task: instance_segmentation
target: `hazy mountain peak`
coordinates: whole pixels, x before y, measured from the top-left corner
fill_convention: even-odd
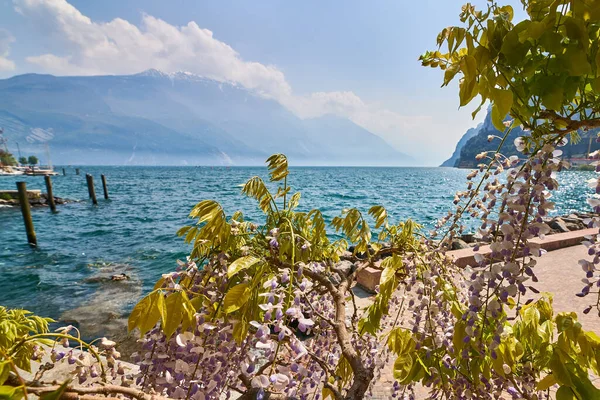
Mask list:
[[[264,97],[252,90],[182,71],[170,73],[151,68],[136,75],[60,77],[42,75],[0,80],[0,126],[5,127],[9,141],[20,143],[22,151],[43,156],[43,145],[29,140],[34,128],[53,129],[54,137],[49,142],[55,163],[72,164],[223,164],[262,164],[271,153],[286,153],[294,165],[405,165],[410,159],[376,135],[343,117],[332,115],[306,120],[301,119],[277,102]]]
[[[170,75],[157,69],[151,68],[152,69],[148,69],[136,74],[133,75],[135,76],[150,77],[162,78],[166,78]]]

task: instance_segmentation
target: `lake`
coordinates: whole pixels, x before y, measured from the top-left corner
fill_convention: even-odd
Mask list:
[[[161,274],[175,269],[177,259],[184,259],[190,248],[174,233],[188,221],[187,214],[199,200],[212,199],[221,202],[228,214],[241,209],[248,219],[260,222],[262,217],[253,200],[240,196],[241,184],[254,175],[266,176],[266,167],[81,167],[81,176],[76,176],[74,167],[68,167],[66,176],[53,177],[55,196],[83,201],[60,206],[58,214],[52,214],[48,208],[36,208],[32,210],[39,248],[33,249],[27,245],[20,209],[0,208],[0,275],[2,279],[0,305],[25,308],[40,314],[65,320],[78,319],[84,314],[104,313],[104,327],[125,314],[144,292],[148,291]],[[455,191],[464,189],[468,170],[445,168],[394,168],[298,167],[291,170],[288,182],[294,189],[302,192],[301,211],[319,207],[329,221],[346,207],[358,207],[366,212],[371,205],[383,204],[394,221],[411,217],[429,228],[451,207]],[[592,172],[565,171],[559,174],[560,188],[554,195],[558,215],[591,209],[584,200],[594,193],[585,182],[596,175]],[[16,180],[25,180],[29,189],[44,189],[43,177],[1,177],[0,189],[15,189]],[[88,199],[85,173],[94,175],[99,204],[94,207]],[[103,200],[100,176],[103,172],[107,176],[110,195],[110,201]],[[122,283],[106,282],[109,276],[116,273],[125,273],[133,279]]]

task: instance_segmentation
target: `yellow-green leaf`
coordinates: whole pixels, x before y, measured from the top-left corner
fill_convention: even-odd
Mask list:
[[[11,370],[11,366],[9,361],[3,361],[1,362],[0,363],[0,385],[3,385],[6,381],[7,380]]]
[[[269,171],[271,181],[279,181],[285,178],[289,174],[288,168],[288,164],[287,157],[283,154],[272,154],[267,160],[267,164]]]
[[[494,88],[492,91],[492,99],[494,102],[492,108],[492,120],[495,127],[500,131],[504,131],[505,127],[504,128],[503,122],[510,110],[512,106],[513,102],[513,94],[510,90]]]
[[[227,272],[228,278],[231,278],[241,271],[249,268],[260,261],[260,258],[250,255],[241,257],[232,262],[228,267]]]
[[[556,393],[556,400],[575,400],[575,397],[573,392],[570,387],[566,386],[560,386]]]
[[[562,61],[569,72],[571,76],[579,76],[589,74],[591,73],[591,66],[587,58],[587,53],[581,49],[574,46],[570,46],[565,53],[561,58]]]
[[[128,325],[128,330],[130,331],[137,327],[139,328],[142,336],[156,325],[161,318],[164,320],[166,312],[164,297],[164,294],[160,291],[153,291],[136,305],[129,316]]]
[[[562,106],[564,97],[564,92],[562,86],[556,85],[542,96],[542,101],[544,105],[547,109],[559,111]]]
[[[460,66],[461,70],[463,73],[466,80],[469,81],[475,80],[477,72],[477,63],[476,58],[470,55],[466,55],[461,59]]]
[[[469,80],[466,78],[462,78],[459,84],[459,93],[460,105],[461,107],[466,105],[476,96],[478,92],[477,83],[476,79]]]
[[[167,297],[165,302],[166,306],[166,318],[163,322],[163,332],[168,340],[177,329],[181,323],[182,319],[182,311],[181,296],[179,292],[171,294]]]
[[[22,398],[23,396],[23,391],[21,386],[17,387],[11,386],[0,386],[0,400],[18,400]]]
[[[534,40],[538,40],[544,33],[546,30],[546,24],[543,23],[539,21],[533,21],[528,25],[527,29],[527,33],[528,33],[530,38]]]
[[[224,312],[228,314],[238,310],[247,302],[251,292],[249,288],[247,283],[242,283],[233,287],[227,292],[223,301]]]
[[[71,381],[72,380],[68,379],[60,385],[60,387],[56,390],[52,392],[44,394],[40,396],[40,400],[59,400],[62,396]]]
[[[395,328],[388,334],[387,344],[389,349],[395,354],[400,356],[412,353],[414,351],[416,344],[412,337],[412,333],[408,330],[403,328]]]
[[[398,357],[394,363],[393,375],[395,379],[399,381],[403,381],[409,374],[412,368],[413,362],[412,356],[409,354],[405,354]]]
[[[536,389],[539,391],[544,391],[557,383],[556,379],[555,379],[554,375],[550,374],[548,375],[538,382]]]

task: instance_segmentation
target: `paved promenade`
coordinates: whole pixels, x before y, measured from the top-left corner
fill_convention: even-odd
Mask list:
[[[584,329],[593,331],[600,335],[600,318],[594,308],[587,316],[581,311],[594,301],[592,294],[585,298],[575,297],[576,293],[580,292],[583,286],[581,279],[585,278],[585,274],[577,262],[583,258],[588,259],[587,250],[583,245],[577,245],[548,252],[539,259],[534,271],[539,279],[538,283],[529,283],[541,292],[550,292],[554,294],[553,303],[555,312],[570,311],[575,311]],[[378,383],[371,399],[376,400],[390,399],[391,388],[394,381],[392,373],[393,360],[383,374]],[[420,386],[417,391],[417,400],[426,398],[427,391]],[[364,305],[368,305],[371,297],[364,297],[359,301]],[[535,296],[530,292],[527,298],[531,298]]]

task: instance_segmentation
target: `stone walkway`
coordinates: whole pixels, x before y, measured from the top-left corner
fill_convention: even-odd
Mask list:
[[[532,285],[541,292],[550,292],[554,294],[553,302],[555,313],[566,311],[572,311],[576,312],[584,330],[593,331],[600,335],[600,319],[597,313],[593,309],[587,316],[582,312],[593,300],[591,295],[585,298],[576,297],[575,294],[581,291],[583,284],[581,280],[586,277],[578,263],[581,258],[590,259],[586,248],[582,245],[578,245],[548,252],[540,258],[535,268],[535,272],[540,280]],[[371,400],[382,400],[391,398],[391,388],[394,381],[392,373],[393,360],[390,365],[386,367],[375,389]],[[359,307],[366,307],[370,302],[370,297],[365,296],[365,292],[359,289],[354,289],[360,291],[361,296],[357,296]],[[427,394],[425,388],[419,387],[416,392],[417,400],[426,398]]]

